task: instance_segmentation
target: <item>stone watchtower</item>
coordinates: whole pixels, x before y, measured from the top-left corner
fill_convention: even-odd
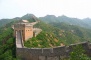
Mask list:
[[[33,37],[33,25],[26,20],[21,20],[21,21],[15,24],[14,25],[14,29],[13,27],[14,31],[14,35],[16,38],[16,31],[21,33],[23,40],[24,41],[28,40],[28,39]]]

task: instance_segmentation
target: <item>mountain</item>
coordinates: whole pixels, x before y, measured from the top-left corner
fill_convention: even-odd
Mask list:
[[[50,17],[49,15],[45,17],[47,19],[43,20],[41,20],[45,18],[41,17],[39,20],[36,16],[34,18],[33,15],[29,14],[31,15],[25,15],[22,17],[18,17],[11,19],[1,19],[0,22],[0,47],[1,48],[0,51],[0,60],[20,60],[16,58],[15,53],[16,52],[15,49],[16,49],[15,46],[15,38],[13,36],[13,29],[11,27],[12,25],[20,20],[24,19],[28,19],[28,21],[33,22],[36,20],[37,20],[41,21],[33,27],[41,28],[42,30],[42,32],[38,35],[37,36],[32,38],[25,42],[25,46],[32,48],[32,47],[34,48],[38,47],[37,48],[39,47],[40,48],[53,47],[63,45],[67,45],[71,44],[85,41],[90,41],[91,43],[91,29],[84,28],[76,24],[79,24],[79,22],[82,24],[84,21],[84,24],[86,24],[90,22],[90,19],[86,19],[79,21],[77,21],[81,19],[79,19],[66,17],[67,16],[61,16],[57,17],[52,15]],[[1,26],[1,22],[2,20],[2,24]],[[50,21],[50,22],[47,21],[51,20]],[[62,20],[61,21],[61,22],[58,21]],[[66,21],[68,22],[63,22]],[[53,20],[55,21],[52,21]],[[75,21],[72,21],[73,20]]]
[[[29,22],[33,22],[38,20],[37,17],[32,14],[27,14],[21,17],[16,17],[12,19],[1,19],[0,22],[0,27],[5,26],[7,25],[5,24],[7,24],[14,21],[25,20],[29,20]]]
[[[89,26],[80,19],[76,18],[72,18],[64,16],[60,16],[56,18],[61,22],[65,22],[68,23],[72,25],[77,25],[83,27]]]
[[[1,19],[0,22],[0,27],[1,27],[12,21],[11,19]]]
[[[91,19],[90,18],[86,18],[82,20],[82,21],[90,26],[91,26]]]
[[[62,42],[66,45],[79,42],[87,41],[91,41],[91,36],[90,38],[91,32],[90,33],[91,30],[89,29],[88,29],[74,25],[71,25],[67,23],[62,22],[60,23],[61,22],[55,23],[56,22],[49,23],[49,24],[41,21],[41,22],[35,25],[37,27],[41,28],[43,31],[48,32],[49,32],[55,35],[58,40],[60,40],[60,42]]]
[[[0,60],[21,60],[17,57],[16,56],[16,48],[15,41],[15,37],[13,37],[13,32],[14,32],[11,26],[20,20],[23,20],[21,19],[26,17],[27,17],[28,20],[29,18],[30,23],[31,22],[36,21],[34,19],[36,18],[30,18],[31,17],[32,17],[31,15],[28,19],[28,17],[26,16],[22,17],[22,18],[20,17],[16,17],[12,19],[1,19],[0,22],[0,49],[1,47],[0,52]],[[2,24],[2,25],[1,26],[1,24]]]
[[[56,17],[57,16],[52,15],[48,15],[44,17],[40,17],[39,19],[47,23],[56,22],[62,22],[69,23],[71,25],[75,25],[87,28],[91,28],[91,25],[87,24],[89,23],[84,22],[88,20],[84,20],[84,21],[80,19],[76,18],[71,18],[64,15]]]
[[[21,17],[16,17],[12,19],[8,19],[9,22],[6,22],[6,24],[3,24],[4,22],[3,23],[2,21],[3,27],[1,27],[0,32],[1,34],[3,31],[3,29],[1,28],[5,27],[4,29],[8,28],[8,26],[10,26],[16,22],[20,21],[18,20],[26,19],[30,22],[33,22],[38,20],[41,22],[37,24],[33,27],[41,28],[45,34],[47,33],[51,35],[53,35],[54,38],[52,39],[58,38],[56,39],[60,41],[60,42],[65,44],[66,45],[79,42],[84,41],[91,41],[90,39],[91,39],[90,37],[91,33],[90,32],[91,30],[89,29],[83,28],[85,27],[89,27],[90,25],[89,24],[91,23],[87,24],[88,23],[84,21],[89,21],[90,23],[90,19],[83,19],[83,20],[75,18],[70,18],[66,16],[62,15],[64,16],[59,16],[57,17],[53,15],[48,15],[44,17],[40,17],[39,19],[35,16],[32,14],[27,14]],[[47,36],[45,37],[49,39],[49,37]],[[3,21],[8,21],[6,20],[0,20]],[[55,44],[54,47],[56,44],[55,42]]]
[[[69,23],[71,25],[75,25],[87,28],[91,29],[91,23],[90,25],[91,19],[89,18],[81,19],[75,18],[71,18],[64,15],[56,17],[55,15],[46,15],[48,16],[40,17],[39,16],[39,20],[41,20],[47,23],[56,22],[62,22]],[[35,15],[31,14],[27,14],[21,17],[16,17],[12,19],[1,19],[0,22],[0,27],[4,26],[8,23],[13,21],[14,19],[14,21],[19,20],[29,20],[31,22],[38,21],[38,19]]]
[[[29,20],[29,22],[33,22],[38,20],[36,16],[32,14],[27,14],[21,17],[22,20]]]
[[[38,18],[48,23],[51,22],[58,22],[57,19],[58,18],[54,15],[47,15],[44,17],[40,17]]]

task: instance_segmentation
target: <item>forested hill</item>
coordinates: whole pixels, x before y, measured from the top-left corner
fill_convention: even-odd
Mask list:
[[[33,27],[41,28],[42,30],[42,32],[38,35],[36,36],[38,37],[34,37],[31,39],[28,40],[30,41],[25,42],[25,46],[32,48],[32,47],[36,48],[37,47],[42,48],[49,47],[53,47],[63,45],[68,45],[74,43],[86,41],[91,41],[91,29],[87,29],[79,26],[80,25],[73,24],[67,22],[63,22],[67,20],[65,20],[61,22],[57,21],[53,21],[52,20],[56,20],[56,17],[55,16],[51,17],[51,19],[51,21],[50,22],[46,22],[49,20],[50,20],[50,19],[46,19],[46,21],[43,20],[41,18],[41,20],[37,18],[33,15],[32,14],[28,14],[26,15],[22,16],[24,17],[18,17],[11,19],[1,19],[2,23],[2,24],[1,26],[1,21],[0,23],[0,60],[16,60],[15,53],[15,38],[13,36],[13,29],[10,27],[15,23],[19,21],[19,20],[26,19],[30,22],[35,22],[33,21],[39,20],[40,22]],[[84,24],[89,23],[87,22],[85,23],[84,21]],[[91,25],[87,25],[88,27]],[[86,21],[86,20],[87,19],[83,20]],[[32,43],[29,42],[31,41]],[[48,18],[50,18],[49,16]],[[78,23],[80,24],[80,22]],[[70,22],[70,19],[69,20]],[[72,19],[71,20],[72,22]]]
[[[55,15],[46,15],[48,16],[40,17],[39,16],[39,20],[41,20],[47,23],[56,22],[63,22],[68,23],[72,25],[75,25],[87,28],[91,29],[91,22],[90,24],[91,20],[90,18],[87,18],[81,19],[68,17],[64,15],[56,17]],[[12,19],[1,19],[0,22],[0,27],[3,26],[12,21],[20,20],[24,19],[25,20],[29,20],[31,22],[35,21],[37,18],[35,15],[31,14],[27,14],[21,17],[16,17]]]
[[[1,19],[0,22],[0,27],[1,27],[12,21],[11,19]]]
[[[41,22],[34,26],[41,28],[43,31],[52,33],[53,35],[54,33],[54,37],[55,35],[57,39],[61,42],[62,42],[67,45],[70,44],[80,42],[87,41],[91,41],[91,36],[90,38],[91,34],[91,30],[89,29],[88,29],[74,25],[71,25],[63,22],[59,23],[61,22],[57,23],[52,23],[48,24],[41,21]]]
[[[20,20],[22,20],[24,18],[24,19],[28,19],[30,22],[34,22],[35,21],[34,18],[32,18],[32,16],[28,15],[30,18],[29,18],[26,16],[26,17],[22,17],[20,18],[20,17],[17,17],[12,19],[2,19],[0,20],[0,60],[21,60],[19,58],[16,58],[16,46],[15,46],[15,39],[13,35],[13,29],[12,29],[12,25]],[[34,16],[33,16],[34,17]],[[26,18],[27,17],[27,18]],[[36,19],[36,18],[35,19]]]
[[[15,45],[15,38],[13,36],[13,28],[12,30],[11,25],[15,22],[11,22],[7,24],[6,25],[0,28],[0,60],[17,60],[15,54],[16,51],[14,50],[16,50]]]
[[[90,18],[81,19],[75,18],[71,18],[64,15],[56,17],[55,15],[48,15],[46,16],[38,18],[41,19],[43,21],[47,23],[54,22],[63,22],[68,23],[72,25],[75,25],[87,28],[91,29],[91,22],[90,24],[91,20]]]
[[[17,17],[12,19],[2,20],[0,20],[1,21],[3,22],[1,23],[4,25],[0,25],[2,26],[7,28],[7,27],[20,20],[25,19],[29,21],[29,22],[33,22],[37,20],[40,20],[40,23],[39,23],[33,27],[41,28],[44,32],[49,32],[51,36],[52,33],[58,40],[61,40],[59,41],[65,43],[63,44],[68,44],[84,41],[90,41],[91,40],[90,35],[91,35],[90,31],[91,31],[90,29],[85,29],[87,28],[79,27],[81,26],[88,27],[86,26],[90,27],[90,18],[87,18],[82,21],[81,19],[74,18],[70,18],[66,16],[62,15],[64,16],[55,17],[57,16],[52,15],[48,15],[44,17],[39,18],[39,19],[35,16],[32,14],[27,14],[21,17]],[[3,31],[2,27],[1,29],[1,33]],[[85,20],[89,21],[89,22],[85,22],[87,21]],[[6,21],[7,22],[5,22],[2,21]],[[85,23],[89,23],[88,24],[87,24]],[[2,23],[6,23],[4,24]]]
[[[72,25],[62,22],[60,23],[61,22],[57,23],[52,23],[48,24],[41,21],[39,21],[41,22],[37,24],[33,27],[41,28],[42,30],[42,32],[36,37],[31,38],[33,39],[29,39],[26,43],[25,41],[25,46],[28,47],[32,48],[33,47],[37,47],[38,49],[38,47],[42,48],[47,47],[53,47],[63,45],[67,45],[75,43],[87,41],[91,41],[91,36],[90,38],[91,34],[90,30],[91,31],[90,29],[83,28],[78,26]]]
[[[13,21],[25,20],[29,20],[29,22],[33,22],[37,20],[37,17],[32,14],[27,14],[21,17],[17,17],[10,19],[1,19],[0,22],[0,27],[6,26],[7,24]]]

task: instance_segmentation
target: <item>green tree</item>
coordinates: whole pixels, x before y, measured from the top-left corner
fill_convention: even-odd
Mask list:
[[[76,47],[73,47],[73,50],[70,54],[70,60],[91,60],[86,54],[84,54],[85,51],[81,45],[77,45]]]

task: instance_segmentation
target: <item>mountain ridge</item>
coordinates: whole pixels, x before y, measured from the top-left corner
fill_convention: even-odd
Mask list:
[[[38,19],[43,21],[47,23],[54,22],[63,22],[68,23],[72,25],[72,24],[75,25],[87,28],[91,29],[91,23],[90,25],[91,19],[90,18],[78,19],[80,18],[75,18],[71,17],[73,18],[69,17],[68,17],[64,15],[56,17],[55,15],[47,15],[43,17],[39,17]],[[36,18],[37,18],[35,15],[31,14],[27,14],[21,17],[16,17],[12,19],[1,19],[0,21],[0,25],[1,23],[0,27],[5,25],[10,22],[14,20],[19,20],[26,19],[27,20],[33,18],[31,19]],[[6,22],[1,22],[5,20]],[[8,20],[9,21],[7,21],[7,20]]]
[[[87,28],[91,28],[91,24],[89,23],[88,23],[91,19],[89,17],[89,20],[84,19],[86,20],[83,19],[73,18],[68,17],[64,15],[56,17],[55,15],[55,18],[51,18],[49,17],[54,17],[54,15],[50,15],[48,18],[48,14],[46,18],[46,16],[42,17],[39,17],[39,19],[47,23],[54,22],[64,22],[75,25]]]

